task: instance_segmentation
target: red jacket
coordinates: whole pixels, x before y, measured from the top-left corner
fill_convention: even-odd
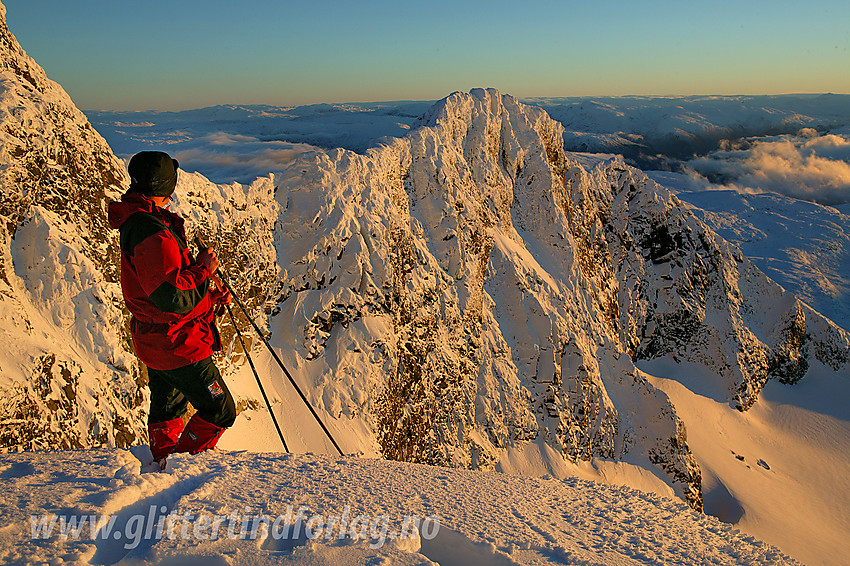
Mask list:
[[[150,368],[161,370],[175,369],[208,358],[214,350],[220,349],[219,333],[215,325],[214,310],[218,294],[209,291],[210,272],[206,267],[195,262],[187,246],[183,218],[157,206],[148,198],[138,193],[127,192],[120,201],[109,203],[108,216],[110,225],[120,231],[121,253],[121,282],[124,299],[132,316],[130,329],[137,356]]]

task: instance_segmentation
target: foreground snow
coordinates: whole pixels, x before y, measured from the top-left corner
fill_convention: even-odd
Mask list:
[[[694,363],[677,363],[667,357],[638,364],[649,381],[671,398],[687,425],[688,441],[701,469],[705,512],[754,537],[766,541],[809,566],[846,564],[846,541],[850,535],[850,483],[844,470],[850,469],[850,410],[845,401],[850,393],[850,380],[818,365],[810,376],[793,386],[769,381],[755,406],[742,414],[726,400],[722,379]],[[496,467],[500,471],[523,476],[549,477],[598,490],[620,490],[596,485],[625,486],[655,494],[655,501],[666,502],[676,494],[650,464],[637,458],[616,461],[596,457],[587,462],[567,462],[542,442],[533,442],[506,453]],[[255,352],[255,362],[265,379],[287,442],[294,451],[334,452],[291,387],[274,386],[273,371],[263,353]],[[244,411],[220,443],[225,449],[269,452],[283,450],[265,407]],[[343,449],[377,456],[378,451],[370,451],[351,421],[327,421]],[[227,377],[230,386],[246,397],[256,397],[254,378],[245,366]],[[570,502],[561,506],[562,510],[573,507]]]
[[[166,473],[146,473],[143,464],[149,453],[144,446],[130,450],[61,451],[11,454],[0,457],[0,470],[5,490],[0,506],[0,561],[4,564],[113,564],[121,560],[129,564],[465,564],[776,564],[796,563],[773,547],[744,534],[711,517],[694,513],[682,502],[621,487],[608,486],[582,480],[535,479],[488,472],[473,472],[369,459],[277,454],[225,453],[171,456]],[[32,517],[49,522],[54,513],[60,520],[93,516],[113,521],[109,536],[92,536],[90,525],[84,523],[79,538],[61,537],[58,525],[48,538],[33,538]],[[253,527],[260,516],[268,516],[268,533]],[[392,538],[405,529],[409,536]]]

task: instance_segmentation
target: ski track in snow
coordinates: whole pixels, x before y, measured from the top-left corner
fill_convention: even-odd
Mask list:
[[[708,516],[694,513],[683,502],[622,487],[608,486],[575,478],[564,480],[526,478],[491,472],[476,472],[349,457],[214,452],[193,456],[171,456],[166,473],[150,473],[139,462],[150,457],[146,447],[126,451],[121,449],[7,454],[0,457],[0,473],[6,493],[0,505],[5,524],[0,528],[0,563],[12,565],[49,564],[291,564],[418,564],[465,565],[569,564],[573,565],[798,564],[773,547]],[[389,517],[389,533],[399,529],[405,516],[438,517],[439,527],[379,546],[374,541],[339,538],[308,540],[303,532],[293,540],[260,537],[255,540],[232,539],[221,533],[217,540],[199,540],[191,535],[201,515],[264,514],[272,518],[285,515],[288,506],[308,506],[305,516],[340,517],[350,505],[350,516]],[[30,515],[116,515],[113,533],[125,533],[134,515],[148,516],[152,505],[156,511],[153,524],[169,513],[194,515],[188,538],[142,540],[136,549],[126,550],[130,538],[92,538],[87,525],[78,541],[55,535],[46,540],[31,540]]]

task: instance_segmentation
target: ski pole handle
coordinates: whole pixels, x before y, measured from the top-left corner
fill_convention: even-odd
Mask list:
[[[222,269],[220,263],[215,273],[212,273],[210,277],[217,289],[221,292],[227,291],[232,299],[233,295],[232,289],[225,283],[220,275]],[[216,308],[215,315],[222,315],[224,311],[224,306],[231,302],[228,300],[227,302],[223,303]],[[199,237],[195,237],[195,243],[199,250],[210,249],[202,243]]]

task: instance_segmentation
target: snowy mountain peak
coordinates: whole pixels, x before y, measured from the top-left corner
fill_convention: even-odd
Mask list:
[[[275,177],[280,214],[276,251],[282,285],[271,327],[275,338],[315,394],[314,399],[346,427],[369,431],[378,453],[389,458],[472,468],[520,469],[516,455],[538,440],[572,462],[597,456],[616,459],[644,458],[656,464],[693,505],[700,507],[699,471],[688,451],[684,428],[667,398],[648,383],[632,362],[667,356],[708,366],[724,381],[729,401],[743,411],[752,406],[767,378],[791,383],[804,376],[810,363],[826,364],[837,371],[847,366],[848,336],[760,273],[740,252],[715,235],[667,190],[617,159],[586,167],[562,150],[560,126],[541,111],[491,89],[453,94],[433,106],[408,135],[361,155],[344,150],[304,155]]]

